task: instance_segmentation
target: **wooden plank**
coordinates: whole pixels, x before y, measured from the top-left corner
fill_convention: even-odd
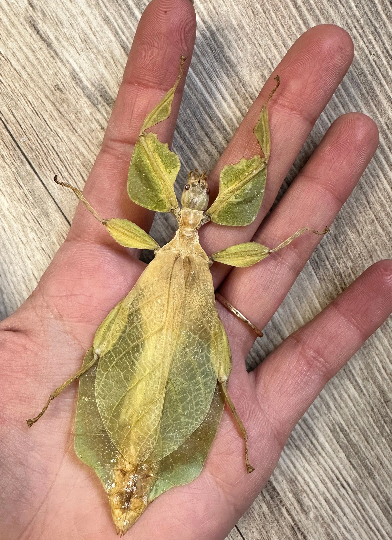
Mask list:
[[[220,155],[270,72],[298,36],[317,23],[335,23],[346,29],[355,41],[356,55],[352,68],[318,121],[285,182],[283,192],[312,153],[330,123],[342,113],[357,110],[369,114],[380,128],[380,145],[376,155],[336,221],[330,235],[324,239],[248,358],[253,368],[290,333],[308,321],[372,263],[392,255],[391,185],[392,153],[391,87],[392,7],[386,0],[368,1],[310,0],[264,0],[195,0],[198,17],[197,41],[173,147],[183,160],[182,183],[189,168],[210,169]],[[82,187],[99,148],[137,24],[146,1],[95,3],[84,0],[68,3],[13,0],[1,3],[0,63],[2,104],[0,115],[2,133],[0,150],[2,177],[0,184],[1,318],[15,310],[31,292],[66,234],[76,203],[73,197],[52,183],[55,172]],[[329,385],[295,429],[270,482],[227,538],[234,539],[383,539],[392,538],[391,490],[391,396],[392,325],[390,319]],[[154,223],[153,235],[161,241],[172,237],[172,222],[161,218]]]

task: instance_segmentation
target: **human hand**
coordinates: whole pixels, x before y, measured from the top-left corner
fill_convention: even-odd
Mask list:
[[[94,474],[78,460],[74,454],[71,418],[75,405],[75,388],[69,389],[53,403],[43,419],[29,431],[24,420],[39,411],[49,392],[76,371],[95,331],[107,312],[128,292],[144,267],[133,254],[114,243],[83,207],[78,209],[68,238],[29,300],[11,317],[1,323],[2,364],[2,454],[7,463],[2,476],[2,529],[10,539],[25,536],[35,539],[80,537],[86,539],[115,537],[106,496]],[[230,415],[226,412],[203,473],[192,484],[169,491],[154,502],[127,535],[131,538],[223,538],[260,490],[272,472],[291,429],[327,381],[390,313],[392,263],[381,262],[371,268],[313,321],[285,341],[254,373],[246,374],[244,360],[255,336],[227,311],[217,305],[231,342],[233,369],[228,389],[249,433],[250,460],[257,470],[247,476],[243,461],[243,444]],[[224,228],[210,224],[201,230],[202,242],[209,253],[252,238],[272,247],[303,225],[321,228],[330,223],[365,168],[377,144],[377,131],[371,119],[354,113],[341,118],[332,126],[314,155],[269,218],[257,229],[270,207],[284,177],[314,123],[351,63],[353,45],[345,32],[331,25],[310,30],[296,43],[277,69],[283,83],[270,106],[272,148],[266,194],[258,221],[246,228]],[[153,0],[142,19],[100,155],[86,184],[85,195],[104,217],[126,217],[149,230],[152,214],[130,202],[126,193],[126,177],[133,144],[143,119],[171,85],[177,74],[179,54],[190,56],[194,38],[194,13],[188,0],[174,0],[170,3]],[[224,296],[261,329],[276,309],[320,238],[309,235],[254,267],[244,270],[212,267],[215,282]],[[216,194],[218,172],[224,165],[259,152],[252,131],[263,103],[273,83],[271,78],[249,113],[210,177],[211,191]],[[162,140],[170,141],[174,130],[175,112],[158,131]],[[177,94],[173,110],[178,110],[181,93]]]

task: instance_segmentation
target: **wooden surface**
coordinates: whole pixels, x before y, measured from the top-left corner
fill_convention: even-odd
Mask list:
[[[392,257],[392,169],[391,32],[392,8],[389,0],[288,0],[197,0],[198,30],[196,45],[173,146],[182,159],[181,181],[190,168],[210,169],[226,145],[267,77],[294,41],[309,27],[322,23],[336,23],[346,29],[353,39],[357,53],[352,67],[316,125],[286,181],[290,183],[334,119],[345,112],[358,110],[374,118],[380,130],[380,147],[349,201],[340,213],[329,236],[324,239],[248,358],[253,367],[289,334],[314,316],[373,262]],[[11,314],[29,295],[67,233],[76,204],[75,199],[52,182],[54,172],[82,187],[97,153],[119,85],[128,52],[146,0],[59,2],[55,0],[0,0],[1,167],[0,194],[0,317]],[[230,540],[342,539],[361,540],[392,538],[391,486],[392,482],[391,416],[392,412],[392,320],[388,321],[325,389],[291,435],[275,473],[262,493],[229,535]],[[173,229],[162,219],[154,223],[152,234],[160,241],[169,239]]]

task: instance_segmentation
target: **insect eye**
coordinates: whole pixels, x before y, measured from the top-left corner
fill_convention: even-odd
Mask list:
[[[189,190],[190,189],[190,185],[188,184],[186,184],[184,188],[185,190]]]

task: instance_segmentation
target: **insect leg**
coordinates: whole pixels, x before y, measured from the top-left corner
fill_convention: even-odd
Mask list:
[[[85,198],[80,190],[74,186],[68,183],[59,181],[57,175],[54,175],[54,180],[57,184],[72,190],[76,195],[85,205],[89,211],[93,214],[96,219],[102,223],[104,221],[92,207]]]
[[[111,236],[121,245],[128,248],[145,249],[157,250],[159,247],[158,243],[142,229],[131,221],[124,219],[102,219],[99,215],[86,199],[80,190],[68,183],[60,182],[55,174],[54,180],[56,183],[64,187],[71,189],[82,202],[94,217],[104,225]]]
[[[285,247],[293,241],[293,240],[301,235],[306,232],[311,232],[318,235],[323,235],[327,234],[330,230],[327,226],[323,231],[320,231],[314,230],[308,227],[303,227],[297,231],[292,235],[280,244],[275,248],[271,249],[269,249],[269,253],[275,252]]]
[[[40,417],[44,414],[48,407],[51,401],[55,398],[67,387],[73,382],[79,378],[91,368],[97,361],[99,357],[96,353],[94,353],[92,347],[86,354],[82,367],[69,379],[66,381],[51,394],[48,399],[47,402],[39,414],[35,417],[26,421],[30,428],[34,423],[38,421]],[[91,358],[88,357],[91,356]]]
[[[323,235],[329,232],[329,228],[327,227],[322,231],[317,231],[307,227],[303,227],[297,231],[292,235],[276,247],[272,249],[257,242],[249,242],[232,246],[218,252],[214,253],[210,256],[210,261],[214,262],[215,261],[225,264],[237,267],[247,267],[255,264],[265,258],[271,253],[275,252],[285,247],[302,234],[306,232],[311,232],[318,235]]]
[[[250,463],[248,457],[248,436],[245,428],[240,418],[230,397],[228,393],[226,382],[218,381],[221,387],[225,397],[225,400],[231,411],[235,419],[240,432],[245,444],[245,461],[247,472],[250,473],[254,471],[254,467]]]

